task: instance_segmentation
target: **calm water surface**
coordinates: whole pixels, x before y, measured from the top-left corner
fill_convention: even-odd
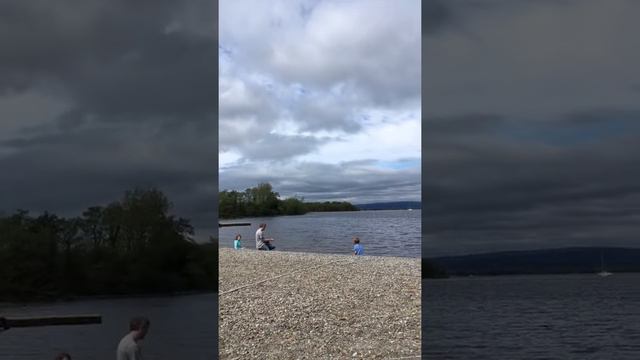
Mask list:
[[[64,326],[21,328],[15,328],[0,332],[0,359],[41,360],[53,359],[58,353],[64,351],[70,353],[73,359],[113,360],[118,342],[128,331],[128,322],[131,317],[143,315],[150,319],[151,325],[149,332],[143,343],[143,354],[145,359],[217,359],[217,294],[209,294],[167,297],[154,297],[119,299],[112,299],[25,305],[0,304],[0,316],[34,316],[88,314],[101,314],[103,323],[98,325]]]
[[[243,236],[242,247],[255,248],[255,232],[259,224],[264,222],[268,225],[266,233],[268,237],[274,237],[277,250],[306,252],[350,254],[352,247],[351,239],[354,235],[359,237],[367,255],[413,257],[420,257],[421,251],[421,210],[381,210],[371,211],[312,213],[296,216],[282,216],[258,218],[247,218],[222,221],[222,223],[243,222],[248,222],[252,223],[251,227],[224,227],[219,229],[220,246],[232,247],[236,232]]]
[[[423,280],[423,315],[422,324],[425,343],[423,350],[425,359],[610,359],[627,360],[640,359],[640,274],[616,274],[604,279],[590,274],[580,275],[512,276],[461,278],[438,280]]]

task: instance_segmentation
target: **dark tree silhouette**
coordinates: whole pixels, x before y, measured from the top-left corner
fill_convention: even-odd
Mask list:
[[[334,211],[356,211],[359,209],[348,202],[304,202],[304,198],[292,197],[285,199],[280,199],[280,195],[276,192],[274,192],[272,186],[268,183],[261,183],[256,187],[247,189],[243,192],[223,190],[219,194],[219,216],[224,219],[254,216],[295,215],[300,215],[309,212]]]
[[[83,295],[170,292],[193,290],[217,290],[217,246],[212,242],[208,244],[198,244],[193,241],[194,230],[189,221],[170,214],[171,203],[163,193],[156,189],[137,189],[126,192],[123,198],[104,207],[96,206],[89,208],[76,218],[62,218],[46,212],[36,217],[23,210],[19,210],[13,215],[0,217],[0,300],[56,298]]]

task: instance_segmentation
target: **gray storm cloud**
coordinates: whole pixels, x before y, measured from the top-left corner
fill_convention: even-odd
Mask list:
[[[423,43],[424,58],[423,117],[423,187],[425,220],[423,254],[438,255],[573,246],[637,246],[640,192],[640,173],[635,165],[640,161],[640,117],[639,98],[632,85],[639,81],[635,67],[640,55],[634,17],[640,3],[625,1],[566,1],[520,2],[488,1],[481,7],[477,1],[453,1],[440,4],[446,7],[437,11],[455,17],[455,26],[441,27],[439,31],[428,31]]]
[[[197,230],[211,226],[217,217],[215,202],[217,194],[216,158],[217,130],[216,121],[217,47],[214,2],[201,1],[185,3],[146,1],[137,2],[121,1],[47,2],[4,1],[0,6],[0,46],[8,50],[0,60],[0,102],[5,105],[0,112],[0,167],[4,170],[0,180],[2,210],[9,213],[20,207],[37,212],[46,210],[63,215],[78,215],[84,208],[116,200],[126,190],[138,186],[156,186],[167,193],[179,215],[192,219]]]

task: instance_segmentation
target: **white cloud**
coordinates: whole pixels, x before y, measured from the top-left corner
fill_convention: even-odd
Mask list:
[[[243,172],[255,182],[267,180],[254,178],[256,164],[272,169],[277,165],[280,177],[301,176],[300,169],[313,173],[324,164],[338,167],[348,172],[348,162],[370,160],[368,171],[401,171],[376,165],[378,161],[393,162],[403,158],[420,158],[420,38],[420,1],[326,1],[245,1],[223,2],[220,6],[220,154],[220,177],[223,184],[228,177],[240,177]],[[332,192],[322,184],[334,183],[324,175],[308,186]],[[286,193],[291,184],[281,181],[280,193]],[[298,164],[293,167],[282,166],[288,162]],[[419,199],[419,190],[413,196]]]
[[[355,161],[365,159],[370,159],[382,161],[392,161],[407,158],[420,158],[421,154],[421,127],[419,114],[416,116],[403,120],[377,124],[366,128],[361,132],[351,135],[346,135],[341,139],[321,146],[318,151],[302,157],[303,160],[336,163],[347,161]]]

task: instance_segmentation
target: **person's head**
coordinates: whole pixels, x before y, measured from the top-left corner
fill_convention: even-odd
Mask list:
[[[357,237],[353,237],[352,241],[353,241],[354,244],[358,244],[360,243],[360,239]]]
[[[63,352],[63,353],[58,354],[55,359],[56,360],[71,360],[71,356],[67,353]]]
[[[137,333],[136,339],[144,339],[148,331],[150,324],[150,322],[148,318],[144,317],[135,317],[130,320],[130,324],[129,327],[130,331],[136,331]]]
[[[263,230],[265,230],[267,226],[267,225],[266,223],[262,223],[259,225],[259,229],[260,228]]]
[[[241,240],[242,237],[241,234],[237,234],[235,238],[237,240]]]

